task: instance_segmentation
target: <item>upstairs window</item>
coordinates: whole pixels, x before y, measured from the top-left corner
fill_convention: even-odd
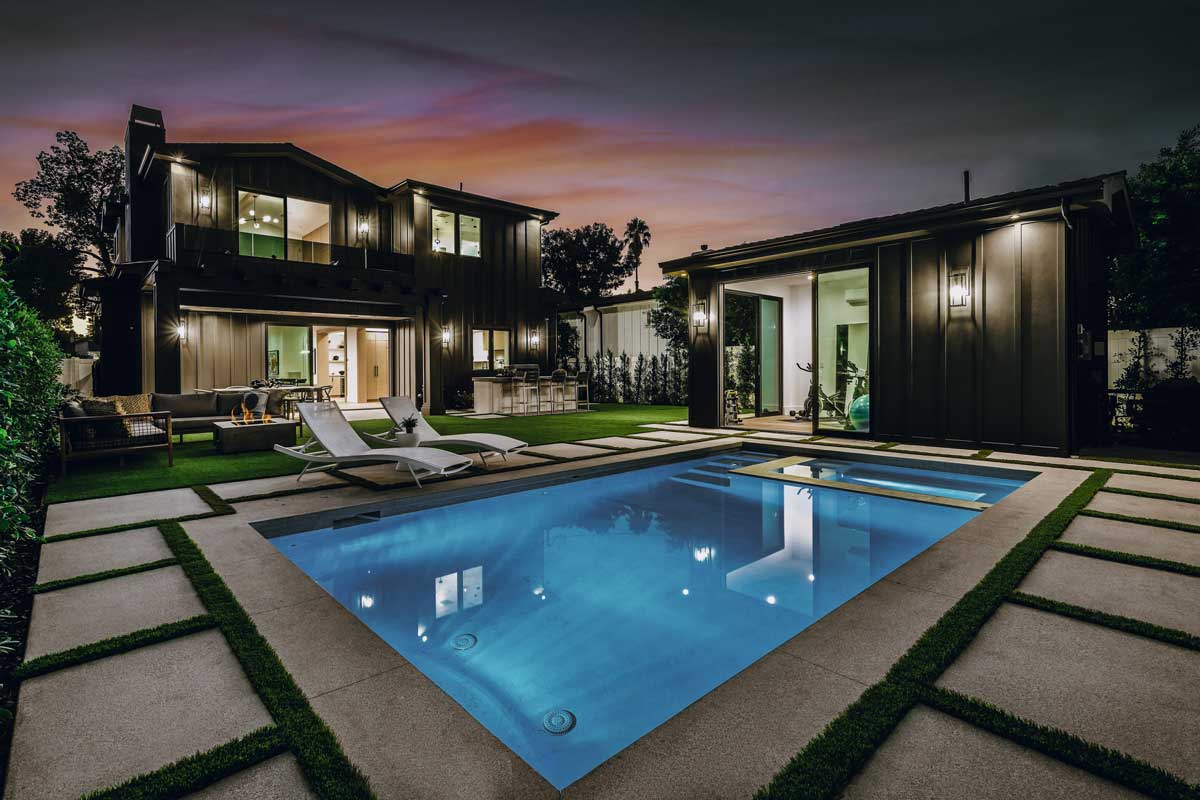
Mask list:
[[[468,257],[481,257],[481,220],[478,216],[462,215],[438,209],[433,209],[431,230],[432,248],[434,252],[457,254]]]
[[[469,257],[480,257],[481,253],[481,221],[479,217],[467,215],[460,215],[459,221],[460,237],[460,254]]]
[[[325,264],[330,263],[330,204],[244,191],[238,191],[238,213],[239,255]]]
[[[434,209],[432,213],[432,248],[434,252],[451,253],[456,253],[455,230],[455,213]]]

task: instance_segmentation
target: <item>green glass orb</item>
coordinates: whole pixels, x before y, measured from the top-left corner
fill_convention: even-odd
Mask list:
[[[864,394],[852,402],[849,411],[848,415],[850,423],[853,429],[860,431],[869,429],[870,411],[869,395]]]

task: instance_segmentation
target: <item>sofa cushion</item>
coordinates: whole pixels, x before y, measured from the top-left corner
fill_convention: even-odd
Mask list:
[[[123,413],[131,414],[142,413],[150,413],[151,409],[150,404],[150,394],[134,394],[132,395],[117,395],[95,398],[99,400],[110,400],[119,403],[123,409]]]
[[[100,421],[86,425],[81,425],[81,437],[87,441],[102,440],[118,441],[126,436],[126,427],[120,419],[110,421]],[[80,399],[80,404],[85,412],[85,416],[106,416],[119,415],[125,413],[119,401],[110,399],[84,397]]]
[[[217,414],[216,395],[212,393],[196,394],[166,394],[157,392],[152,395],[152,403],[154,411],[170,411],[174,417],[186,417],[213,416]]]
[[[64,402],[60,411],[61,416],[71,418],[76,418],[83,417],[87,415],[81,404],[78,400],[73,399]]]

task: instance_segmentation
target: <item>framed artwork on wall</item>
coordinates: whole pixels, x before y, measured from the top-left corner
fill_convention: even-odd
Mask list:
[[[280,351],[277,349],[273,350],[268,350],[267,356],[268,378],[278,378],[280,366]]]

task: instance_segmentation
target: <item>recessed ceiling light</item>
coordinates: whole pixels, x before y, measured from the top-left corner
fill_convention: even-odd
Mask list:
[[[1010,216],[1010,220],[1015,221],[1020,219],[1020,215],[1019,213],[1015,213]]]

